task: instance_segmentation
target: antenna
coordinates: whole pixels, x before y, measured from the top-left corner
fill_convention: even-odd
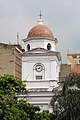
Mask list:
[[[9,39],[9,45],[11,45],[11,41]]]
[[[67,49],[67,54],[69,54],[69,49]]]
[[[19,32],[17,32],[17,44],[19,44]]]
[[[25,79],[25,82],[29,76],[29,74],[28,74]]]

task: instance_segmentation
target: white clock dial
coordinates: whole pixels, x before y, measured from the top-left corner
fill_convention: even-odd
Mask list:
[[[42,66],[39,64],[35,66],[37,67],[35,68],[37,72],[41,72],[42,70]]]

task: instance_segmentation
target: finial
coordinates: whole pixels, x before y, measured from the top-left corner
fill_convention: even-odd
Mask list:
[[[39,13],[40,19],[42,19],[41,9],[40,11],[40,15]]]
[[[38,25],[39,24],[43,25],[42,14],[41,13],[41,9],[40,12],[39,17],[40,17],[38,21]]]

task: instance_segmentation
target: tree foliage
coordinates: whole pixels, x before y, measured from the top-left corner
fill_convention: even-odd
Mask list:
[[[63,85],[62,91],[61,91],[56,94],[55,95],[52,99],[51,102],[51,104],[53,108],[53,113],[55,113],[56,117],[57,120],[79,120],[80,118],[80,74],[71,74],[67,77],[66,78]],[[56,102],[57,100],[57,104],[55,104]]]
[[[22,84],[22,81],[16,78],[11,75],[3,75],[5,76],[0,76],[0,98],[2,99],[6,99],[7,101],[12,99],[11,98],[13,99],[14,98],[21,93],[27,93],[26,88],[25,90],[25,86],[26,85]]]
[[[28,101],[20,100],[17,99],[20,94],[27,94],[28,92],[27,90],[26,92],[25,86],[26,85],[22,84],[22,81],[16,78],[11,75],[3,75],[5,76],[0,76],[0,120],[50,120],[50,115],[49,111],[44,111],[40,112],[40,110],[39,106],[35,106],[29,103],[26,102]]]

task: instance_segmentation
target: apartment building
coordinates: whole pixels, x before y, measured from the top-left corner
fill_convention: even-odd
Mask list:
[[[20,54],[23,52],[21,51],[23,51],[21,46],[19,45],[12,45],[1,43],[0,44],[0,75],[9,74],[14,75],[16,78],[21,79],[22,79],[22,58]]]
[[[71,64],[72,67],[74,67],[74,65],[80,64],[80,53],[78,54],[79,53],[75,53],[73,54],[67,54],[68,64]]]

